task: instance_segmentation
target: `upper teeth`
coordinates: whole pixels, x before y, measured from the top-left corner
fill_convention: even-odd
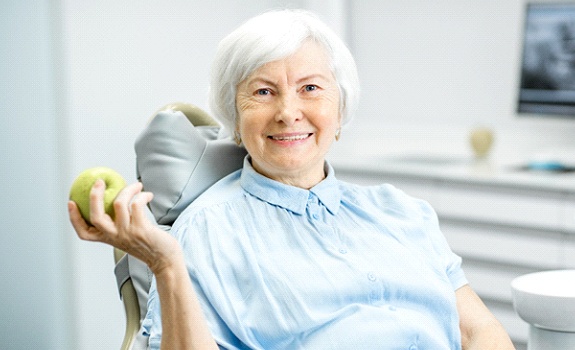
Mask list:
[[[310,135],[308,134],[301,134],[303,135],[289,136],[273,136],[271,137],[275,140],[286,141],[290,141],[301,140],[306,138]]]

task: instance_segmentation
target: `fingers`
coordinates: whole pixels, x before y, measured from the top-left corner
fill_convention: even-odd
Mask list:
[[[104,202],[105,182],[99,178],[94,184],[90,192],[90,221],[94,226],[102,231],[109,232],[115,232],[115,226],[113,221],[110,216],[106,214],[104,206]]]
[[[136,199],[144,186],[138,182],[127,186],[119,193],[114,201],[115,220],[117,225],[121,227],[125,227],[129,226],[132,220],[131,219],[130,203]]]
[[[153,194],[150,192],[142,192],[135,197],[131,204],[131,210],[132,214],[133,222],[142,225],[149,220],[146,214],[145,208],[149,202],[153,199]]]
[[[99,232],[95,231],[93,227],[92,227],[85,221],[80,212],[77,205],[74,201],[68,201],[68,209],[70,221],[73,227],[80,239],[92,241],[98,241],[99,236]]]
[[[68,204],[68,209],[71,223],[80,238],[84,240],[94,241],[98,241],[112,245],[124,250],[143,237],[140,236],[142,232],[146,232],[153,226],[146,213],[145,206],[152,200],[153,196],[151,192],[142,192],[142,184],[138,182],[125,187],[122,191],[119,192],[113,204],[115,213],[115,221],[105,212],[104,197],[106,187],[104,181],[98,179],[91,189],[89,201],[90,203],[90,221],[93,226],[89,225],[82,217],[76,203],[71,200]]]
[[[88,225],[82,217],[76,203],[73,201],[68,201],[68,209],[70,221],[75,230],[78,234],[79,235],[88,229]]]

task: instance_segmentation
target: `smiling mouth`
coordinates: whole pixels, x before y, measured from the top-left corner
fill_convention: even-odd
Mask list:
[[[305,133],[307,134],[291,135],[279,135],[277,136],[271,135],[267,137],[271,139],[278,141],[294,141],[303,140],[310,137],[313,133]]]

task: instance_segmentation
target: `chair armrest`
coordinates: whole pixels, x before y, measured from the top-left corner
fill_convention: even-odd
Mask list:
[[[122,284],[119,285],[120,296],[123,301],[126,319],[126,325],[125,332],[121,348],[121,350],[127,350],[131,349],[134,343],[140,327],[140,308],[137,294],[129,274],[127,262],[128,255],[120,249],[114,248],[114,257],[116,265],[116,269],[115,270],[118,282]]]

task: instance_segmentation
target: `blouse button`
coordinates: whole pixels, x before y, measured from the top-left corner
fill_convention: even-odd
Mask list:
[[[348,250],[347,252],[347,249],[344,248],[340,248],[339,251],[341,254],[347,254]]]
[[[371,271],[367,276],[369,280],[373,282],[374,281],[376,281],[376,277]]]
[[[413,344],[409,347],[409,350],[416,350],[418,349],[417,345]]]
[[[319,220],[319,215],[316,213],[315,212],[312,216],[313,218],[317,220],[318,218]]]

